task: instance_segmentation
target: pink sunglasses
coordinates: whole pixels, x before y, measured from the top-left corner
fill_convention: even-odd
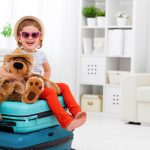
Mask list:
[[[27,39],[27,38],[31,37],[35,39],[39,37],[41,34],[41,32],[29,32],[21,31],[20,34],[23,38]]]

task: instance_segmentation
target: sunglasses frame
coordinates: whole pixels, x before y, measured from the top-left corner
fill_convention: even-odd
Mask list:
[[[33,39],[37,39],[41,34],[41,32],[31,32],[21,31],[20,34],[20,36],[26,39],[29,39],[27,38],[32,37]],[[32,34],[37,34],[37,36],[36,37]],[[23,35],[24,32],[27,36]]]

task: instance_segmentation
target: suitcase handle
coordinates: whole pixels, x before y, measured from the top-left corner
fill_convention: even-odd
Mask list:
[[[20,117],[7,116],[3,116],[3,119],[9,119],[16,120],[21,121],[19,120],[24,121],[24,124],[28,124],[29,122],[29,120],[36,119],[39,117],[36,115],[34,116],[26,117],[22,117],[18,118]],[[14,126],[17,124],[14,125],[14,122],[8,122],[10,123],[6,122],[5,122],[7,126]],[[4,122],[3,120],[2,124]],[[1,122],[0,124],[1,126]],[[7,123],[8,123],[8,124],[7,125]],[[9,124],[10,124],[11,125],[9,125]]]
[[[0,126],[16,126],[16,123],[14,122],[0,122]]]

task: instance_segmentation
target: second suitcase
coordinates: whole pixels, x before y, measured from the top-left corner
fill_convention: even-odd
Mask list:
[[[73,133],[72,131],[68,131],[62,128],[58,125],[56,126],[40,130],[39,131],[25,134],[21,134],[11,133],[0,131],[0,150],[71,150],[71,146],[73,138]]]
[[[6,101],[0,104],[0,114],[1,114],[3,119],[0,122],[0,130],[12,132],[17,133],[26,133],[35,131],[53,126],[57,125],[59,124],[57,120],[50,109],[49,108],[45,100],[38,100],[36,103],[32,104],[27,104],[20,102],[18,102]],[[66,109],[65,106],[62,96],[58,96],[58,98],[63,107]]]

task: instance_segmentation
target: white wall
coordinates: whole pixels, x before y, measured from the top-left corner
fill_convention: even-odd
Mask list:
[[[76,57],[77,47],[78,25],[78,0],[22,0],[0,0],[1,6],[6,6],[7,8],[8,9],[3,9],[3,11],[0,10],[0,16],[1,18],[5,18],[1,24],[2,25],[6,23],[7,22],[5,21],[10,22],[14,25],[17,20],[21,17],[25,15],[33,15],[41,19],[43,22],[45,26],[46,33],[43,46],[42,49],[46,54],[51,64],[52,72],[52,80],[56,81],[57,82],[66,82],[70,87],[73,93],[75,94],[76,82]],[[15,42],[14,42],[14,46],[15,48],[16,44]]]
[[[77,57],[76,59],[78,44],[78,21],[79,15],[78,17],[79,11],[78,13],[79,9],[78,0],[61,0],[62,8],[62,18],[61,23],[62,21],[61,32],[61,48],[60,46],[61,52],[60,51],[61,57],[61,62],[60,66],[61,74],[60,80],[64,82],[66,82],[70,84],[72,90],[74,93],[75,95],[76,83],[76,74],[77,76],[76,69],[76,63]]]
[[[150,72],[150,1],[148,0],[148,9],[149,7],[148,12],[148,32],[147,30],[148,35],[148,39],[147,42],[148,40],[147,44],[148,42],[147,48],[148,46],[147,51],[147,72]]]

